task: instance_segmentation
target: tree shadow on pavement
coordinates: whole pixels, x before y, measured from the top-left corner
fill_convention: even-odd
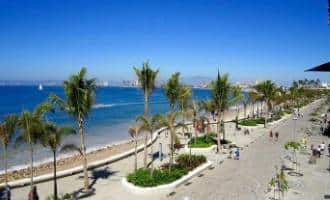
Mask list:
[[[105,167],[107,168],[97,169],[93,169],[91,173],[93,175],[90,177],[88,177],[92,180],[89,186],[90,190],[91,191],[84,192],[83,188],[79,188],[81,189],[75,191],[72,193],[73,199],[82,199],[95,195],[95,188],[93,188],[99,179],[108,179],[110,176],[118,173],[118,171],[113,171],[109,170],[109,167]],[[83,177],[84,176],[79,176],[79,179],[82,179]]]
[[[301,177],[304,175],[302,173],[294,171],[290,171],[289,173],[288,171],[288,175],[297,177]]]
[[[96,183],[99,179],[107,179],[112,175],[114,175],[118,173],[118,171],[111,171],[110,172],[109,167],[107,167],[103,169],[94,169],[92,172],[92,178],[91,176],[92,181],[90,185],[90,188],[92,188]]]

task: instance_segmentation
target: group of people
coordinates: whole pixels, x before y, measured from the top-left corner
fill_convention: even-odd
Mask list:
[[[240,151],[239,147],[235,147],[237,146],[233,147],[232,147],[229,154],[230,158],[232,158],[236,160],[239,160],[240,156]]]
[[[278,141],[279,137],[279,132],[277,132],[273,133],[272,129],[269,134],[270,140],[273,140],[273,137],[275,137],[275,141]]]
[[[316,147],[312,144],[311,145],[312,155],[315,156],[319,157],[319,159],[325,150],[326,149],[326,145],[325,142],[322,142],[321,144]]]
[[[11,191],[10,186],[6,186],[2,191],[0,189],[0,200],[11,200]],[[37,187],[35,186],[33,186],[32,189],[29,194],[28,199],[29,200],[39,200],[39,197],[37,191]]]

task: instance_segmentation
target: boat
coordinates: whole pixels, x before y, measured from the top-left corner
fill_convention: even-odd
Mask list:
[[[39,83],[38,90],[41,91],[43,90],[43,86],[40,84]]]

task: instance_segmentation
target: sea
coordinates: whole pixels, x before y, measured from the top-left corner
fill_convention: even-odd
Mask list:
[[[86,144],[89,151],[97,149],[108,145],[121,143],[130,139],[127,131],[129,126],[133,125],[137,116],[143,114],[143,95],[142,90],[138,88],[116,87],[101,87],[97,89],[95,103],[86,121]],[[37,86],[0,86],[0,91],[1,95],[0,102],[0,120],[3,120],[5,116],[11,113],[19,115],[22,111],[27,110],[31,111],[39,104],[46,101],[50,93],[54,93],[64,99],[64,92],[62,87],[58,86],[44,86],[43,90],[39,90]],[[16,145],[12,142],[9,147],[9,166],[10,170],[16,170],[28,165],[29,159],[29,152],[26,144]],[[165,113],[170,109],[166,98],[163,89],[156,89],[151,95],[149,109],[152,114],[161,113]],[[46,115],[46,120],[61,125],[68,125],[76,128],[76,124],[71,117],[64,113],[58,111]],[[34,151],[35,160],[37,164],[51,160],[51,154],[49,150],[37,144]],[[210,91],[206,89],[193,89],[193,99],[200,100],[204,100],[210,98]],[[79,145],[79,135],[67,136],[64,143],[74,143]],[[0,151],[1,158],[0,165],[0,174],[4,167],[4,163],[2,157],[3,150],[1,146]],[[16,136],[20,133],[17,131]]]

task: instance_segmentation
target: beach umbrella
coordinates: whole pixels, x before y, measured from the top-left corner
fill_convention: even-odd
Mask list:
[[[305,72],[313,71],[324,72],[330,72],[330,62],[328,62],[323,64],[322,64],[318,66],[305,70]]]

